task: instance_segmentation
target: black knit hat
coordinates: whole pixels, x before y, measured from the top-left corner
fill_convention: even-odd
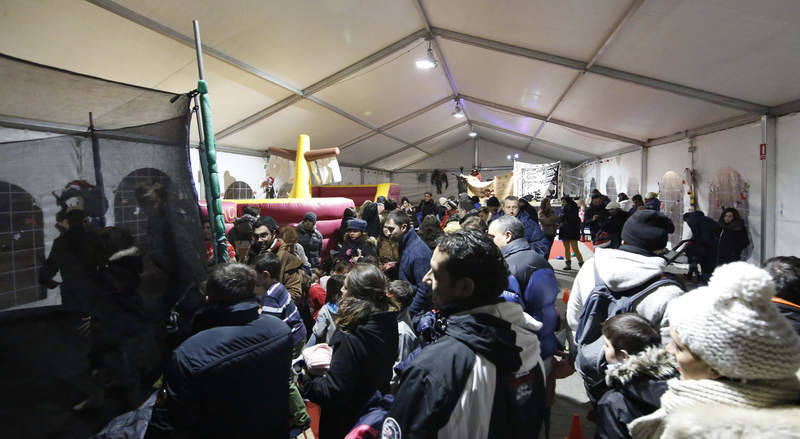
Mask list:
[[[675,229],[673,222],[667,217],[663,213],[652,210],[642,210],[634,213],[625,223],[622,233],[622,239],[625,245],[635,247],[649,251],[654,251],[664,249],[666,245],[669,233],[673,233]]]
[[[317,217],[315,213],[311,212],[306,212],[303,218],[303,220],[308,220],[312,222],[312,223],[316,223],[317,221]]]
[[[500,203],[497,197],[493,196],[489,198],[488,198],[486,202],[487,207],[499,207],[500,205]]]

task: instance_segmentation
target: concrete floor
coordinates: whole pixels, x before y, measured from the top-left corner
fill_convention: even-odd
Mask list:
[[[543,439],[562,439],[567,437],[574,415],[579,414],[585,439],[594,437],[595,431],[594,424],[587,420],[586,416],[591,407],[583,386],[583,381],[576,372],[569,377],[557,381],[556,388],[556,399],[551,412],[551,424],[549,436],[539,435]],[[565,316],[566,304],[562,301],[564,288],[571,288],[578,270],[577,263],[573,263],[573,270],[564,272],[564,261],[554,259],[549,262],[554,267],[560,290],[556,304],[562,319],[562,328],[566,328],[566,320]],[[587,248],[581,245],[581,253],[585,260],[592,258],[594,254]]]

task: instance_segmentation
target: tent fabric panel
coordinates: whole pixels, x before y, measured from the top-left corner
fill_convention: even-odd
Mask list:
[[[460,92],[466,95],[481,97],[499,103],[541,114],[548,114],[556,103],[562,93],[579,73],[567,68],[543,62],[505,54],[442,39],[441,45],[449,66],[453,72]]]
[[[424,160],[428,155],[416,149],[408,149],[410,150],[403,151],[385,159],[375,163],[371,166],[381,169],[393,170],[401,168],[409,164],[419,160]]]
[[[509,113],[503,111],[492,109],[482,105],[471,102],[467,102],[463,104],[465,110],[471,119],[493,125],[525,135],[530,136],[534,135],[541,123],[540,120],[532,118]]]
[[[480,139],[484,139],[499,144],[503,144],[518,148],[524,148],[530,143],[530,139],[525,137],[517,136],[505,133],[492,129],[480,126],[476,126],[475,129]]]
[[[793,1],[756,2],[749,0],[735,0],[700,2],[677,2],[660,0],[646,2],[601,57],[600,64],[766,105],[777,105],[800,98],[800,84],[796,79],[796,72],[800,70],[800,58],[793,55],[800,46],[800,3]]]
[[[340,152],[339,161],[343,163],[362,165],[367,163],[377,158],[391,153],[404,147],[405,145],[381,134],[378,134],[348,147]]]
[[[599,2],[587,2],[583,0],[544,1],[516,0],[504,1],[501,8],[497,3],[478,0],[428,0],[423,3],[433,26],[452,30],[582,60],[587,61],[625,13],[631,2],[627,0],[610,0]]]
[[[424,143],[418,145],[419,148],[431,154],[435,154],[455,144],[457,144],[470,139],[468,136],[469,130],[469,126],[462,126],[432,139]]]
[[[455,105],[455,101],[449,101],[414,118],[392,128],[386,131],[389,134],[411,142],[415,142],[460,123],[460,120],[453,117],[452,115]]]
[[[663,91],[627,83],[593,74],[587,73],[576,84],[565,100],[554,113],[554,118],[592,127],[613,127],[612,132],[639,139],[652,138],[669,134],[744,114],[740,111]]]
[[[0,53],[27,59],[33,62],[54,66],[76,72],[96,76],[139,86],[156,88],[161,81],[194,60],[194,50],[186,46],[86,2],[77,0],[43,0],[39,1],[12,1],[3,3],[3,12],[0,16]]]
[[[204,60],[205,70],[205,79],[209,85],[209,97],[212,105],[214,130],[218,132],[243,119],[291,95],[287,90],[270,83],[249,73],[236,68],[213,57],[207,56]],[[179,93],[185,93],[197,87],[198,75],[196,63],[189,63],[185,67],[166,78],[159,84],[159,88]],[[192,129],[192,141],[197,142],[196,125]]]
[[[625,143],[611,140],[601,137],[568,128],[547,122],[537,138],[550,142],[575,148],[593,155],[600,155],[621,149],[629,145]]]
[[[441,69],[420,70],[415,67],[415,60],[423,58],[428,50],[424,40],[418,40],[398,53],[378,63],[352,75],[316,94],[320,98],[376,126],[384,125],[446,96],[451,93],[447,80]]]
[[[191,18],[199,19],[204,43],[252,65],[298,88],[304,88],[412,33],[422,27],[415,9],[410,3],[387,0],[372,2],[349,0],[330,2],[282,2],[278,5],[256,0],[240,0],[233,6],[227,3],[182,1],[176,2],[127,0],[119,2],[127,7],[186,35],[192,35]],[[189,10],[195,15],[186,15]]]
[[[262,120],[238,132],[224,138],[221,143],[225,145],[257,150],[264,150],[273,146],[295,150],[299,134],[306,134],[310,136],[312,149],[332,147],[339,145],[368,131],[368,129],[322,107],[308,100],[301,100],[293,105],[274,114],[270,117]]]

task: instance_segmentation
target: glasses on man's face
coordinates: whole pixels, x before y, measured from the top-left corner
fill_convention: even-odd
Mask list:
[[[256,237],[262,239],[267,239],[271,236],[270,233],[271,232],[266,232],[259,234],[255,234]]]

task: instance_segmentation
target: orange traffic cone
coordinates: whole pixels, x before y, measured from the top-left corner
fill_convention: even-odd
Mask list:
[[[562,299],[563,303],[568,303],[569,299],[569,290],[568,288],[564,288]]]
[[[574,414],[572,420],[570,428],[568,435],[566,439],[584,439],[584,436],[580,420],[580,416],[578,414]]]

